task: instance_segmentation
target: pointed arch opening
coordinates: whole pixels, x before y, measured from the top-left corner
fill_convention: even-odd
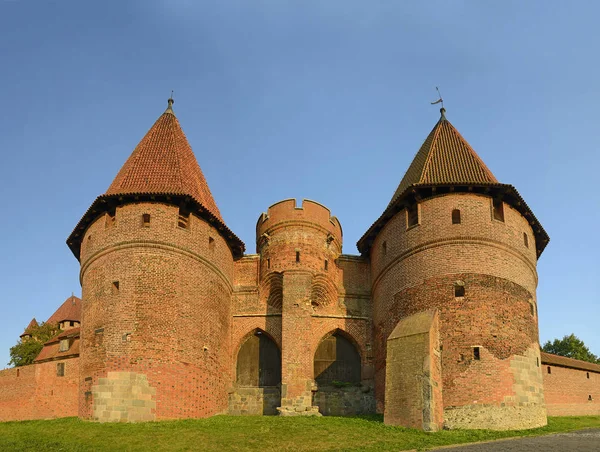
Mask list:
[[[354,343],[340,330],[336,330],[331,334],[327,335],[321,342],[317,348],[314,358],[314,378],[318,385],[334,385],[357,384],[361,383],[361,358],[358,350]]]
[[[269,387],[278,386],[281,382],[281,353],[277,345],[272,338],[260,329],[256,329],[243,343],[238,351],[236,373],[236,382],[238,386],[247,387]]]

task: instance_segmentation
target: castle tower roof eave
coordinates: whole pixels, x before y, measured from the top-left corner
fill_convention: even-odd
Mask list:
[[[88,227],[101,216],[119,206],[129,204],[145,202],[160,203],[177,206],[185,205],[188,210],[214,226],[227,243],[234,257],[241,257],[245,250],[245,245],[225,224],[221,219],[217,217],[200,202],[190,195],[182,193],[141,193],[133,192],[118,194],[106,194],[98,197],[82,217],[68,238],[67,243],[75,257],[79,260],[81,243]]]
[[[442,108],[440,118],[423,143],[409,166],[385,211],[359,240],[357,246],[361,254],[368,254],[372,243],[378,233],[392,216],[416,200],[423,199],[441,194],[445,191],[464,191],[480,193],[501,198],[521,213],[529,222],[535,234],[538,258],[549,241],[548,235],[518,192],[513,186],[500,183],[466,140],[446,118],[444,108]]]
[[[135,148],[116,176],[104,195],[98,197],[79,222],[67,240],[67,244],[77,259],[79,259],[81,241],[89,225],[108,210],[127,203],[148,202],[162,202],[179,206],[183,206],[215,226],[229,244],[234,257],[242,255],[245,248],[243,242],[228,229],[213,198],[205,178],[172,108],[173,99],[169,99],[167,109],[157,120]]]
[[[513,185],[498,183],[475,183],[455,182],[457,183],[419,184],[413,184],[405,188],[403,192],[396,196],[379,218],[375,221],[357,242],[357,248],[362,255],[368,255],[373,242],[378,234],[393,216],[417,200],[422,200],[451,192],[458,193],[463,192],[476,193],[499,198],[520,212],[528,221],[535,235],[536,251],[538,259],[549,242],[549,236],[530,208]]]

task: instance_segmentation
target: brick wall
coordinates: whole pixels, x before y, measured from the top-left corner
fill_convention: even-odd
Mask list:
[[[550,416],[600,415],[600,373],[590,371],[568,368],[544,363],[542,370],[547,409]],[[592,400],[588,400],[591,395]]]
[[[53,361],[0,371],[0,421],[42,419],[77,416],[78,410],[78,401],[79,357],[65,360]],[[65,367],[64,377],[57,376],[57,363],[63,363]]]
[[[223,412],[227,407],[227,390],[231,380],[231,350],[230,339],[233,262],[231,251],[217,230],[203,220],[191,215],[188,229],[178,227],[178,208],[170,205],[145,203],[125,205],[117,209],[114,224],[107,224],[104,216],[96,220],[88,229],[83,240],[81,258],[82,304],[80,417],[89,418],[94,416],[94,394],[99,392],[100,378],[106,378],[109,372],[127,372],[146,380],[149,387],[155,389],[156,408],[151,410],[155,419],[203,417]],[[144,227],[142,214],[150,214],[150,224]]]

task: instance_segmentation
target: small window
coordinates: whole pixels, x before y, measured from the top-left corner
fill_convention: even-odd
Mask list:
[[[116,221],[116,211],[117,210],[113,209],[109,211],[108,211],[105,218],[105,228],[108,228],[113,227]]]
[[[497,199],[493,199],[493,219],[504,222],[504,211],[503,206],[504,204],[502,200]]]
[[[387,242],[384,241],[382,244],[382,251],[383,255],[386,255],[387,253]]]
[[[587,379],[591,378],[590,377],[590,375],[588,371],[586,374]]]
[[[525,247],[529,248],[528,237],[527,233],[525,233],[524,231],[523,236],[523,238]]]
[[[215,240],[214,238],[209,236],[208,242],[209,244],[209,248],[210,250],[214,250],[215,244]]]
[[[540,367],[540,364],[539,357],[536,357],[536,366],[539,367]]]
[[[72,327],[74,326],[75,322],[73,321],[69,321],[69,326]]]
[[[296,262],[300,262],[300,251],[296,251]]]
[[[119,281],[113,281],[112,283],[111,290],[113,295],[119,293],[119,288],[120,286]]]
[[[549,374],[553,373],[551,372],[551,368],[549,365],[547,368],[547,373]]]
[[[588,401],[593,401],[592,395],[588,395]]]
[[[189,213],[184,211],[180,208],[179,212],[178,221],[178,227],[184,229],[188,229],[189,227]]]
[[[480,360],[480,348],[478,347],[473,347],[473,356],[474,360]]]
[[[535,306],[533,302],[530,302],[530,311],[531,315],[535,317]]]
[[[150,225],[150,214],[145,213],[145,214],[142,215],[142,225],[145,227],[149,227]]]
[[[324,268],[326,272],[328,269],[328,260],[324,260]]]
[[[452,224],[460,224],[461,222],[461,213],[459,209],[454,209],[452,212]]]
[[[464,284],[458,284],[458,283],[454,285],[454,296],[457,297],[464,297],[465,295],[465,289]]]
[[[69,339],[61,339],[59,345],[59,352],[63,352],[68,351],[69,347]]]
[[[418,212],[418,204],[415,204],[408,207],[407,208],[407,227],[409,228],[417,225],[419,221]]]
[[[20,375],[20,369],[17,369],[17,371],[16,376],[19,377]]]
[[[267,258],[267,269],[270,269],[271,267],[271,259],[269,258]]]
[[[65,363],[57,363],[56,372],[58,373],[56,373],[58,377],[63,377],[65,374]]]

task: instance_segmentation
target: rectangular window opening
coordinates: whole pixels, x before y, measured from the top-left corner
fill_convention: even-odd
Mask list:
[[[454,209],[452,212],[452,224],[460,224],[461,222],[461,213],[459,209]]]
[[[120,286],[119,281],[114,281],[113,280],[111,289],[113,294],[118,294]]]
[[[328,260],[325,260],[324,263],[324,268],[326,272],[328,269]]]
[[[270,269],[271,267],[271,259],[269,258],[267,258],[267,269]]]
[[[63,377],[65,374],[65,363],[57,363],[56,374],[59,377]]]
[[[300,262],[300,251],[296,251],[296,262]]]
[[[539,357],[536,357],[536,366],[539,367],[540,367],[540,364]]]
[[[20,375],[20,369],[17,369],[17,371],[16,376],[19,377]]]
[[[474,360],[480,360],[480,347],[473,347],[473,356]]]
[[[179,210],[178,221],[178,227],[184,229],[188,229],[189,227],[189,219],[190,215],[189,212],[185,212],[184,210],[180,208]]]
[[[493,218],[496,220],[504,222],[504,211],[503,206],[504,204],[502,200],[497,199],[493,199]]]
[[[59,345],[59,352],[63,352],[68,351],[69,347],[69,339],[61,339]]]
[[[116,209],[111,209],[106,213],[105,222],[105,228],[109,228],[113,226],[114,226],[116,219]]]
[[[524,231],[523,236],[523,238],[525,247],[529,248],[528,237],[527,233],[525,233]]]
[[[550,374],[551,374],[551,368],[549,365],[547,368],[547,373]]]
[[[150,214],[145,213],[145,214],[142,215],[142,225],[145,227],[149,227],[150,225]]]
[[[465,295],[465,289],[464,285],[455,284],[454,288],[455,296],[456,297],[464,297]]]
[[[587,379],[591,378],[590,377],[590,375],[588,371],[586,374]]]
[[[407,227],[409,228],[417,225],[419,221],[418,212],[418,204],[414,204],[407,207]]]
[[[592,395],[588,395],[588,401],[593,401]]]

